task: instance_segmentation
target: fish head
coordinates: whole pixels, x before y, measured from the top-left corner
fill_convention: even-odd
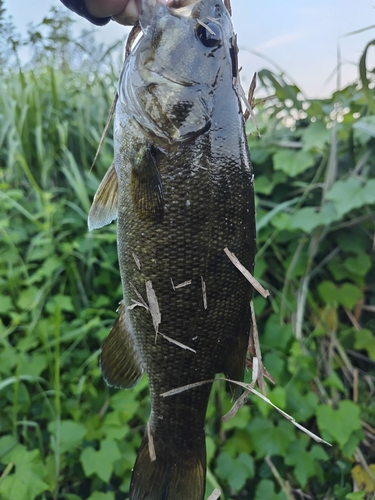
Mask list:
[[[160,0],[142,0],[140,22],[143,34],[125,62],[119,86],[119,101],[125,112],[130,113],[149,134],[169,143],[186,140],[209,129],[216,94],[219,87],[223,85],[234,86],[233,80],[237,75],[237,49],[230,15],[222,0],[174,0],[168,5]]]

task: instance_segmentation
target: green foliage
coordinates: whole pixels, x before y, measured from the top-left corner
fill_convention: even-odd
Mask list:
[[[297,151],[286,149],[281,149],[275,153],[273,157],[274,170],[276,171],[280,170],[292,177],[295,177],[314,165],[314,156],[312,153],[301,150],[302,151]]]
[[[15,29],[11,19],[7,18],[6,11],[4,4],[4,0],[0,0],[0,74],[3,72],[4,68],[9,66],[14,60],[15,50],[19,42],[19,38],[15,31]]]
[[[338,443],[342,447],[352,438],[355,432],[361,430],[360,409],[356,404],[349,400],[344,400],[339,402],[337,409],[332,409],[331,405],[319,405],[316,413],[318,426],[321,431],[327,440]],[[357,444],[363,436],[360,434]]]
[[[375,334],[371,332],[371,331],[367,329],[363,329],[356,332],[356,340],[354,346],[355,349],[362,350],[366,350],[370,359],[375,362]]]
[[[127,496],[132,468],[150,410],[146,379],[130,391],[110,390],[103,382],[98,365],[100,347],[116,317],[115,309],[122,295],[117,262],[115,225],[88,234],[86,216],[97,185],[112,161],[112,136],[108,136],[93,173],[88,172],[114,95],[114,72],[109,66],[105,71],[99,57],[88,65],[84,46],[73,49],[55,35],[69,28],[58,15],[33,30],[35,50],[33,68],[19,67],[2,75],[1,85],[7,92],[0,95],[0,211],[0,313],[0,500],[121,500]],[[361,457],[374,470],[375,403],[372,390],[375,373],[375,266],[373,248],[375,193],[375,124],[367,96],[375,90],[354,85],[335,93],[331,99],[306,101],[297,87],[266,70],[258,75],[264,91],[277,94],[256,113],[262,137],[249,136],[255,175],[258,234],[256,277],[272,291],[270,299],[254,298],[264,364],[278,385],[268,384],[268,398],[310,430],[331,442],[332,448],[315,443],[255,395],[229,422],[221,423],[221,417],[232,406],[223,384],[215,382],[207,414],[208,493],[220,486],[223,499],[282,500],[298,497],[296,491],[318,500],[370,499],[375,489],[370,476],[365,477],[366,490],[353,492],[354,464]],[[50,55],[50,65],[42,49],[44,40]],[[54,54],[61,42],[65,52]]]
[[[95,474],[106,483],[108,482],[113,472],[113,466],[115,461],[121,458],[121,454],[115,441],[107,438],[102,440],[100,446],[100,450],[96,451],[93,447],[86,447],[81,454],[80,458],[86,477]]]
[[[240,491],[248,480],[254,476],[254,461],[252,457],[246,453],[242,452],[234,458],[227,452],[223,451],[217,458],[215,472],[217,477],[226,482],[232,491]]]

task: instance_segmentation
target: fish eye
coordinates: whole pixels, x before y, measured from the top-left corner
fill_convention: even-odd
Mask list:
[[[196,33],[198,38],[205,47],[211,48],[216,46],[220,44],[221,40],[221,35],[219,26],[214,23],[210,22],[203,24],[198,24],[196,29]]]

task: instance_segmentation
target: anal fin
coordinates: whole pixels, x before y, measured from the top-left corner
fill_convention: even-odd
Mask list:
[[[103,345],[100,360],[100,365],[103,376],[108,385],[123,388],[130,388],[137,384],[141,377],[144,371],[142,367],[140,357],[131,335],[127,329],[125,318],[126,309],[122,300],[118,309],[119,316],[116,321]]]
[[[117,218],[118,210],[118,180],[114,165],[113,163],[106,173],[99,186],[96,193],[91,207],[89,212],[88,223],[89,231],[100,228],[111,223],[111,222]]]

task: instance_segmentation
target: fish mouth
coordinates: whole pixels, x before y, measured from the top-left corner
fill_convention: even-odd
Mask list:
[[[183,17],[187,18],[192,17],[192,13],[197,3],[201,2],[201,0],[167,0],[167,6],[170,10],[171,14],[179,17]]]
[[[192,17],[192,13],[194,9],[197,4],[202,2],[202,0],[166,0],[167,7],[168,7],[172,14],[181,17]],[[223,2],[228,11],[230,15],[232,15],[231,0],[223,0]]]
[[[181,8],[197,3],[202,0],[167,0],[167,3],[168,7],[173,8]]]
[[[202,1],[203,0],[167,0],[167,7],[170,9],[176,9],[174,10],[182,9],[193,6],[198,3]]]

